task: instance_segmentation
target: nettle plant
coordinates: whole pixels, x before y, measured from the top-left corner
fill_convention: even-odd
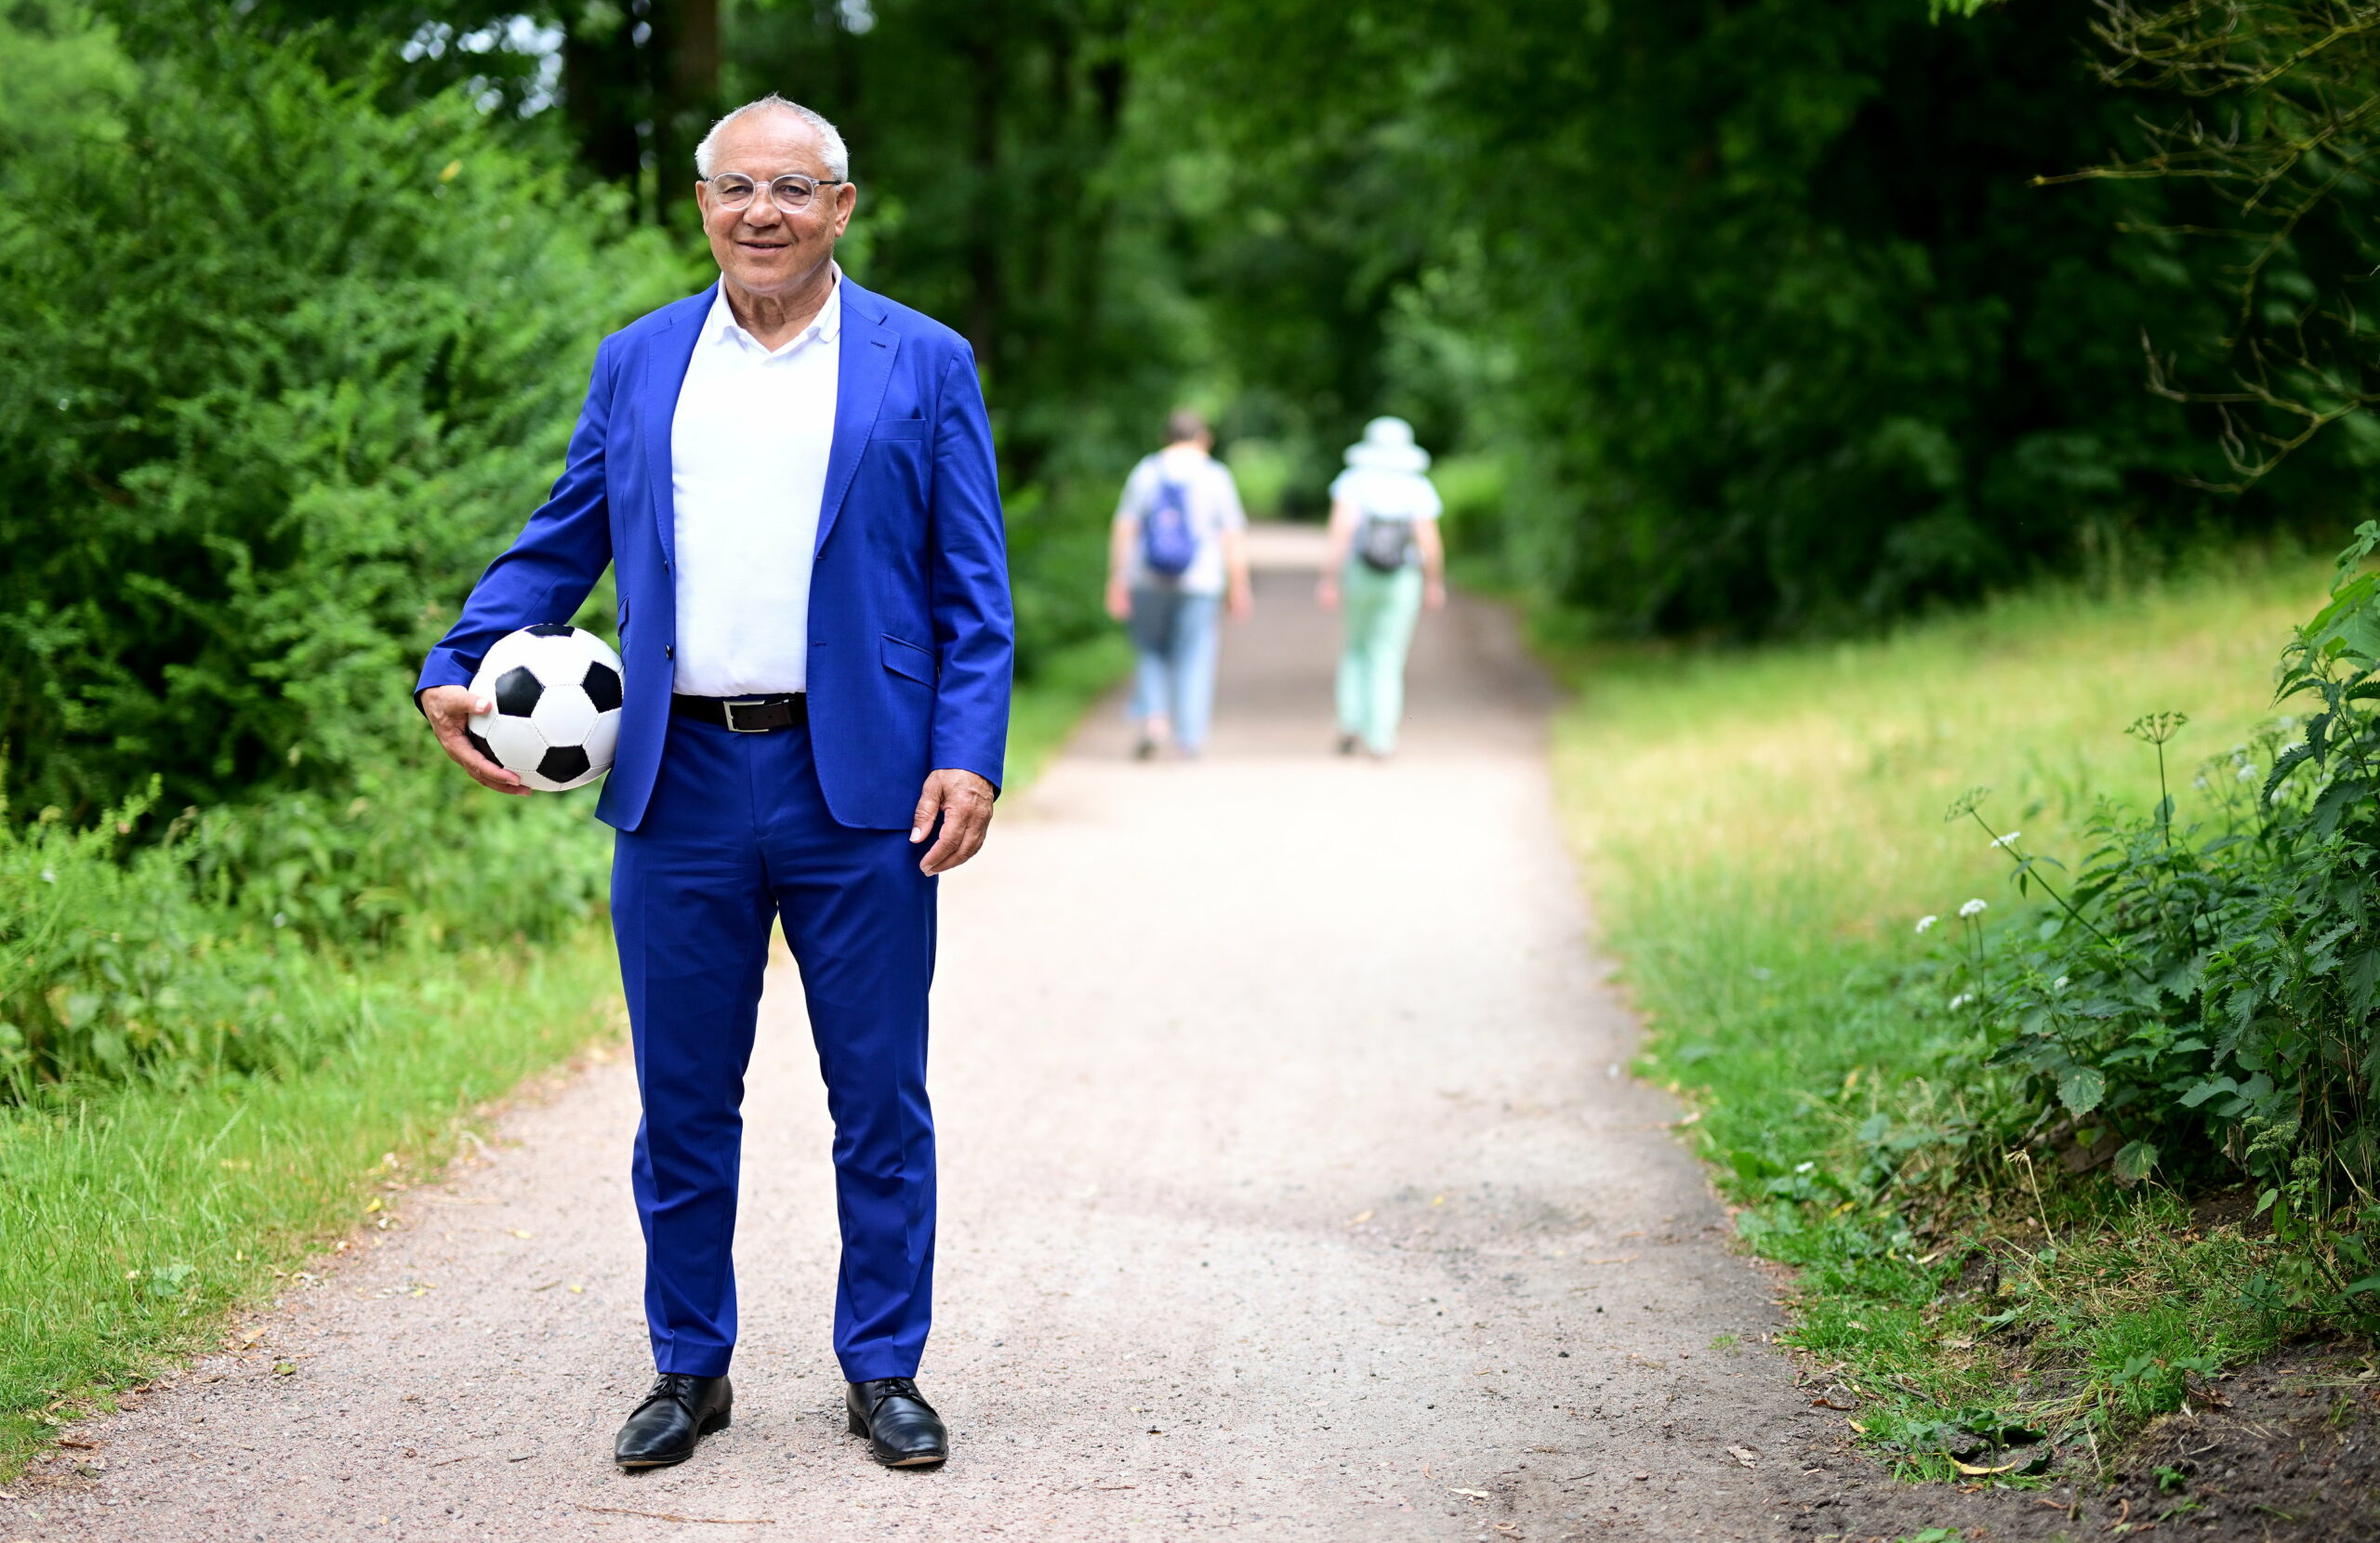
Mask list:
[[[2157,1173],[2178,1183],[2246,1174],[2284,1229],[2374,1204],[2380,1160],[2372,1089],[2380,1066],[2380,920],[2373,897],[2380,847],[2380,574],[2362,571],[2380,542],[2380,523],[2365,522],[2340,559],[2330,602],[2283,650],[2275,704],[2294,710],[2194,776],[2188,823],[2166,782],[2168,745],[2188,723],[2178,713],[2149,714],[2127,729],[2157,756],[2161,798],[2148,813],[2103,801],[2089,825],[2095,847],[2069,882],[2052,875],[2061,865],[1984,821],[1985,788],[1964,795],[1948,817],[1976,823],[2012,861],[2014,882],[2030,905],[1990,926],[1981,900],[1967,902],[1944,960],[1950,1011],[1977,1026],[1971,1055],[2016,1080],[1999,1147],[2061,1145],[2084,1167],[2106,1161],[2125,1183]],[[2343,1263],[2365,1263],[2352,1237]]]

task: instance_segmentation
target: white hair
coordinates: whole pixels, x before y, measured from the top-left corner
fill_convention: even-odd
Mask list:
[[[817,112],[773,93],[731,111],[716,122],[696,147],[694,157],[698,177],[707,178],[711,175],[719,141],[730,125],[747,116],[765,112],[784,112],[793,115],[812,129],[818,142],[819,154],[832,178],[839,180],[849,178],[849,153],[844,141],[835,125]]]

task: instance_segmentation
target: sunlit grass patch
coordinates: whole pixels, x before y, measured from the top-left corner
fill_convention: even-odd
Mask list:
[[[2004,1467],[2003,1449],[2043,1434],[2090,1444],[2176,1406],[2195,1383],[2272,1345],[2282,1322],[2241,1288],[2271,1265],[2275,1246],[2224,1226],[2194,1231],[2168,1196],[2036,1175],[2014,1164],[1941,1172],[1921,1212],[1875,1203],[1883,1167],[1935,1162],[1941,1132],[1976,1128],[2006,1090],[1989,1075],[1945,1071],[1964,1029],[1954,1016],[1910,996],[1924,980],[1919,918],[2013,904],[2008,857],[1990,835],[2022,830],[2027,851],[2071,853],[2100,795],[2153,803],[2157,764],[2122,730],[2148,712],[2182,711],[2192,723],[2171,748],[2183,767],[2244,742],[2268,719],[2277,650],[2324,595],[2328,564],[2249,557],[2115,598],[2043,591],[1868,641],[1739,652],[1613,651],[1578,664],[1579,701],[1558,719],[1554,748],[1565,818],[1583,862],[1603,933],[1648,1022],[1639,1071],[1682,1091],[1701,1113],[1692,1129],[1753,1247],[1801,1268],[1797,1342],[1842,1380],[1846,1412],[1877,1447],[1936,1478]],[[1944,819],[1946,805],[1980,785],[1990,832]]]
[[[340,996],[305,1007],[350,1020],[337,1048],[308,1066],[174,1088],[141,1083],[78,1098],[65,1092],[0,1114],[0,1474],[11,1470],[67,1420],[103,1408],[172,1356],[204,1348],[230,1309],[287,1286],[298,1272],[319,1271],[334,1240],[366,1224],[378,1182],[436,1171],[483,1105],[587,1045],[617,1022],[617,984],[607,936],[595,930],[524,954],[441,955],[426,949],[378,959],[323,991]]]

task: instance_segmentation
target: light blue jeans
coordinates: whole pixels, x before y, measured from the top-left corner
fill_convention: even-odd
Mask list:
[[[1170,719],[1174,745],[1186,752],[1197,753],[1206,743],[1214,691],[1222,597],[1146,587],[1132,590],[1130,629],[1137,653],[1135,687],[1129,707],[1129,717],[1141,725],[1161,717]]]

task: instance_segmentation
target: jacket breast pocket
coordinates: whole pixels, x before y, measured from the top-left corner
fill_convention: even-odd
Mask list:
[[[934,652],[925,647],[885,634],[881,642],[881,662],[888,670],[931,688],[936,684],[937,662]]]
[[[920,441],[928,437],[928,421],[921,418],[879,417],[870,428],[869,438],[873,440]]]

